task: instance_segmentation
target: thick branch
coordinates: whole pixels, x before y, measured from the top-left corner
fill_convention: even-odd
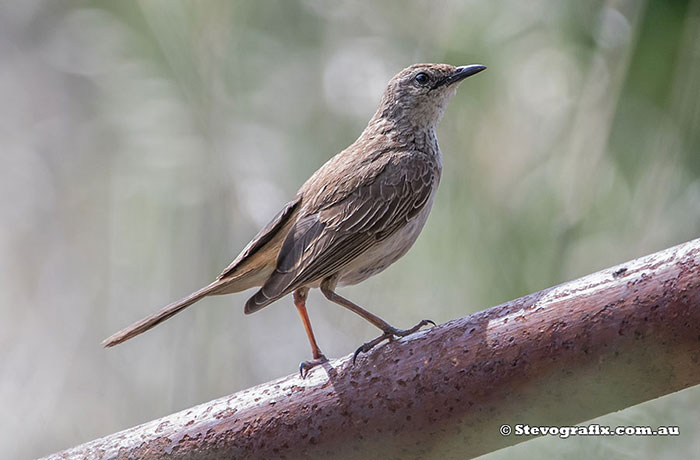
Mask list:
[[[700,239],[488,309],[424,331],[374,350],[351,366],[348,356],[313,371],[305,381],[293,375],[224,397],[53,455],[49,459],[176,458],[180,459],[287,458],[469,458],[529,439],[498,434],[501,424],[571,425],[700,383]]]

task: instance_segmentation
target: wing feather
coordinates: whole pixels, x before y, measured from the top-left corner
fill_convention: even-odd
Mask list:
[[[219,275],[217,279],[223,279],[231,276],[242,263],[247,260],[265,245],[272,240],[280,229],[284,226],[301,202],[301,198],[297,196],[294,200],[287,203],[279,213],[262,229],[258,233],[241,252],[231,264]]]
[[[250,313],[260,309],[301,286],[313,283],[331,276],[382,240],[388,237],[417,215],[429,200],[439,173],[439,166],[433,158],[419,153],[401,155],[397,160],[388,162],[380,173],[344,198],[300,219],[287,235],[279,255],[276,269],[266,283],[246,304],[245,312]]]

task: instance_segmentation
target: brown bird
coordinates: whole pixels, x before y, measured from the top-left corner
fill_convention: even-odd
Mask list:
[[[427,219],[440,180],[442,164],[435,128],[460,81],[485,69],[483,65],[455,66],[443,64],[415,64],[403,70],[390,80],[376,112],[358,139],[350,146],[330,159],[305,182],[291,201],[263,228],[214,282],[107,338],[102,345],[111,347],[146,331],[206,296],[234,293],[254,287],[261,287],[246,303],[244,311],[249,315],[291,293],[310,342],[313,360],[301,362],[300,371],[302,378],[315,366],[327,361],[315,339],[305,305],[309,289],[319,287],[327,299],[357,313],[382,331],[382,335],[358,348],[353,358],[353,363],[359,353],[368,351],[384,340],[411,334],[432,321],[424,320],[408,330],[398,329],[335,292],[337,286],[354,285],[382,271],[405,254],[414,243]]]

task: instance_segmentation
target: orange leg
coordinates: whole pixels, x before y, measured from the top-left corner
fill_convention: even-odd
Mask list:
[[[305,361],[300,364],[300,374],[302,378],[305,378],[309,371],[314,367],[320,364],[327,362],[327,359],[321,351],[316,341],[308,315],[305,303],[308,295],[308,288],[301,288],[294,291],[293,295],[294,299],[294,303],[298,311],[305,329],[312,351],[313,360],[309,361]]]

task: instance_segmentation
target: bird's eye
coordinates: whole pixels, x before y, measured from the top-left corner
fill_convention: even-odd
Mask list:
[[[426,85],[430,80],[430,78],[426,73],[422,72],[417,74],[414,78],[415,81],[420,85]]]

